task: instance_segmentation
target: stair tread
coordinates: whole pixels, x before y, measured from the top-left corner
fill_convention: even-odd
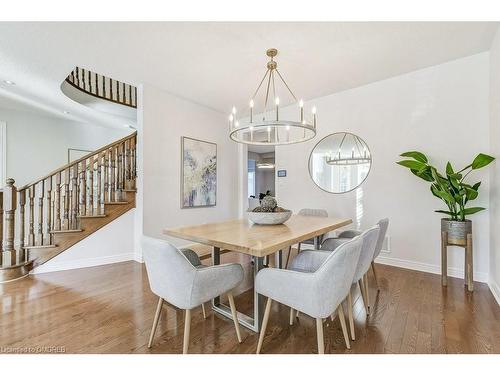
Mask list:
[[[58,246],[56,245],[33,245],[31,246],[25,246],[22,248],[27,249],[39,249],[50,248],[54,248]]]
[[[84,230],[82,229],[71,229],[67,230],[53,230],[49,232],[52,234],[57,234],[72,233],[76,233],[81,232]]]
[[[112,205],[125,205],[130,203],[127,201],[115,201],[113,202],[106,202],[103,204],[107,205],[105,204]]]
[[[103,218],[107,216],[106,214],[99,214],[95,215],[78,215],[78,218]]]

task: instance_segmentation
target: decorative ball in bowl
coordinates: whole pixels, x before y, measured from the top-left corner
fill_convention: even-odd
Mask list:
[[[257,207],[252,210],[247,211],[249,220],[255,224],[262,225],[275,225],[282,224],[290,218],[292,214],[292,210],[287,210],[277,206],[277,202],[274,198],[270,196],[266,196],[261,200],[261,205]]]

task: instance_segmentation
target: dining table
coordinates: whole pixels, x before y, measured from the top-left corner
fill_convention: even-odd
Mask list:
[[[252,257],[254,282],[257,274],[265,265],[266,256],[275,255],[275,267],[283,268],[283,251],[293,245],[306,240],[315,239],[314,247],[319,249],[319,238],[327,233],[348,225],[352,223],[351,219],[345,218],[293,215],[285,223],[276,225],[262,225],[254,224],[247,218],[237,219],[164,229],[163,234],[212,247],[212,265],[219,265],[221,261],[221,251],[231,251],[246,254]],[[253,317],[238,312],[237,316],[241,325],[256,332],[260,332],[264,310],[264,297],[255,292],[255,286],[253,292]],[[228,318],[233,319],[230,308],[221,302],[220,296],[212,300],[212,307],[214,311]]]

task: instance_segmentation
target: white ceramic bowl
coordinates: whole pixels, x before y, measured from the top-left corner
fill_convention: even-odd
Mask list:
[[[264,225],[273,225],[282,224],[290,218],[292,214],[292,210],[287,210],[282,212],[257,212],[247,211],[249,220],[255,224]]]

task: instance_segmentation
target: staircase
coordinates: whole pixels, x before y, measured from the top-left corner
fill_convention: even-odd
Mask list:
[[[136,181],[136,132],[59,168],[50,174],[20,188],[16,188],[14,179],[8,179],[7,184],[0,193],[0,283],[17,279],[27,275],[32,269],[48,261],[98,230],[126,212],[135,207]]]

